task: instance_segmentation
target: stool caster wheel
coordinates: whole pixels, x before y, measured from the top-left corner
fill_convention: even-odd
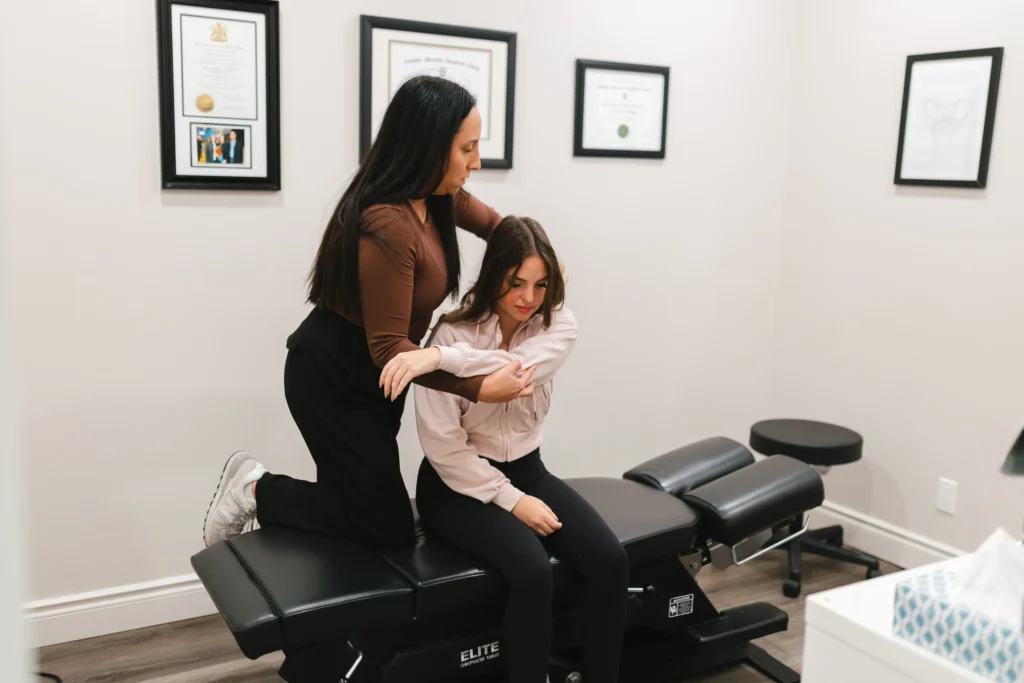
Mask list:
[[[868,580],[876,578],[882,576],[883,572],[879,569],[875,568],[869,568],[867,571],[866,577]]]
[[[572,672],[565,678],[565,683],[582,683],[582,675],[578,672]]]
[[[800,595],[801,587],[800,582],[792,579],[787,579],[783,585],[783,592],[786,597],[795,598]]]

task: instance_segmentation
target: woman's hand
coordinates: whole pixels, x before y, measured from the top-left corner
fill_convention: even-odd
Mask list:
[[[541,500],[533,496],[523,495],[511,512],[522,521],[539,536],[546,536],[561,528],[561,523],[551,509]]]
[[[386,364],[382,371],[378,385],[383,387],[385,397],[394,400],[402,393],[411,381],[417,377],[434,371],[439,367],[441,360],[441,354],[439,349],[433,346],[428,348],[399,353]]]
[[[481,403],[502,403],[511,401],[517,398],[531,396],[535,387],[531,379],[535,369],[535,365],[525,371],[521,377],[516,375],[521,366],[521,361],[513,360],[509,364],[487,376],[482,383],[478,398]]]

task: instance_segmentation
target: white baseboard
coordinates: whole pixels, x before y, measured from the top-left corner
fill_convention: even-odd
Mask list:
[[[817,528],[838,524],[844,526],[844,543],[901,568],[908,569],[963,555],[963,551],[844,506],[826,501],[822,506],[813,512],[810,527]]]
[[[191,574],[165,579],[36,601],[25,606],[24,611],[30,647],[35,648],[174,622],[213,614],[217,611],[197,576]]]

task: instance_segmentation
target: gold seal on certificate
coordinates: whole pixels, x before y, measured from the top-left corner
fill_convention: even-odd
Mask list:
[[[201,112],[206,113],[210,112],[214,106],[214,100],[210,95],[203,93],[196,98],[196,106]]]
[[[278,0],[157,0],[158,11],[163,188],[181,189],[214,189],[218,188],[280,190],[280,166],[278,32]]]
[[[665,149],[669,68],[665,67],[577,60],[574,156],[653,158],[665,158]]]

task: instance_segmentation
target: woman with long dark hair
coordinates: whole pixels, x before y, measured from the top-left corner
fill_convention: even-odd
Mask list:
[[[458,293],[461,272],[456,226],[486,240],[501,218],[495,211],[467,193],[462,186],[479,164],[480,115],[470,92],[442,78],[421,76],[404,83],[391,100],[374,143],[343,196],[324,233],[311,273],[308,300],[314,308],[288,339],[284,381],[287,404],[317,467],[315,483],[269,472],[245,452],[234,453],[225,464],[203,528],[207,546],[240,533],[255,519],[261,527],[280,526],[352,540],[377,548],[413,542],[414,516],[401,473],[397,441],[408,379],[472,402],[504,402],[532,394],[531,369],[519,375],[520,364],[512,363],[486,376],[460,377],[436,369],[440,360],[415,354],[439,304]],[[382,369],[386,367],[399,380],[383,386]]]
[[[457,310],[442,316],[426,349],[414,353],[425,358],[440,355],[440,367],[462,377],[489,372],[513,360],[534,368],[535,391],[528,397],[501,405],[474,404],[460,396],[417,385],[414,390],[419,439],[424,451],[417,483],[417,504],[425,529],[494,567],[508,583],[500,653],[510,683],[544,683],[552,644],[553,580],[549,554],[553,554],[582,579],[582,675],[587,683],[617,682],[625,623],[628,574],[627,556],[619,540],[594,508],[572,488],[548,470],[541,458],[542,424],[551,406],[553,378],[568,358],[578,336],[576,319],[564,305],[565,284],[558,260],[543,228],[531,218],[507,217],[492,231],[478,278]]]

